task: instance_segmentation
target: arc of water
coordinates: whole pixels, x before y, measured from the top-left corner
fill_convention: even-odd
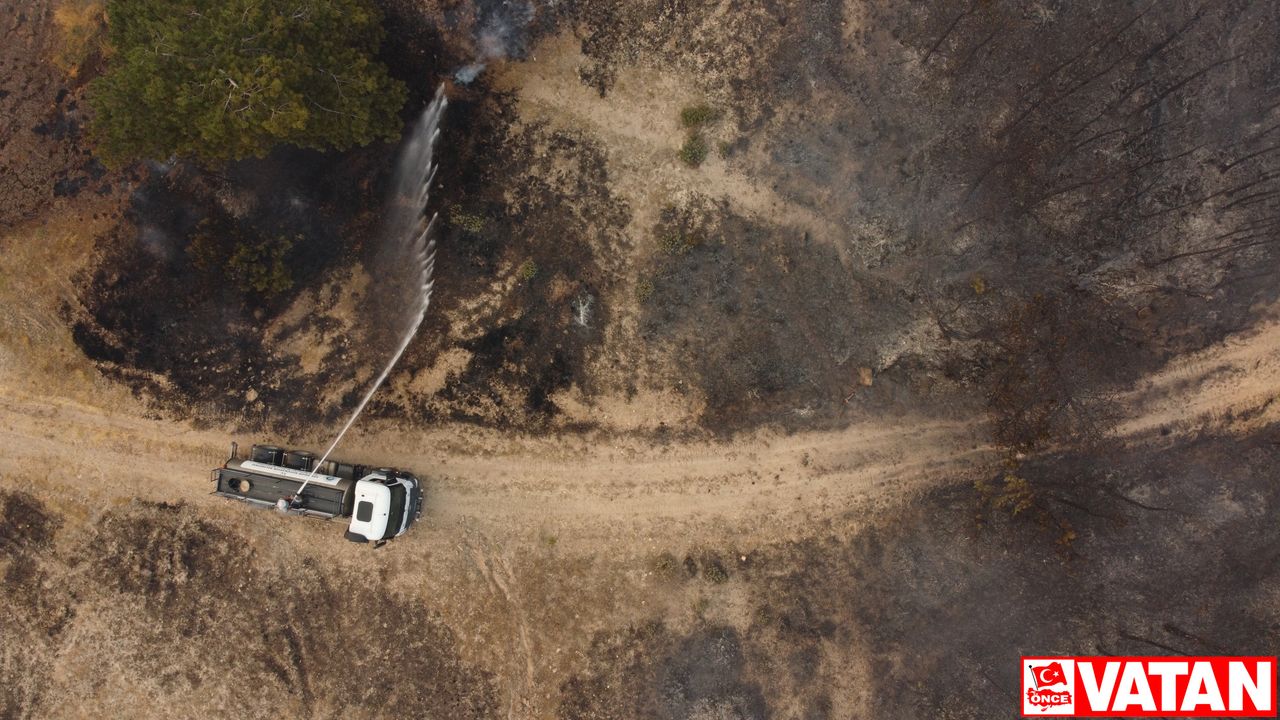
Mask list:
[[[349,430],[400,359],[415,335],[417,329],[425,317],[427,306],[433,286],[433,281],[429,281],[421,287],[423,301],[413,320],[409,331],[405,333],[389,361],[362,399],[351,416],[320,459],[316,462],[316,468],[312,470],[311,475],[315,476],[320,465],[324,463]],[[428,257],[423,266],[424,271],[429,277],[433,270],[435,249],[433,240],[427,246]],[[434,225],[435,219],[434,214],[423,233],[428,233]]]
[[[393,219],[388,223],[389,231],[397,236],[391,240],[398,242],[408,241],[408,254],[417,272],[417,296],[413,313],[390,359],[363,397],[346,423],[318,461],[295,495],[299,501],[305,488],[350,429],[399,361],[417,332],[426,315],[434,283],[435,242],[433,233],[437,214],[426,217],[426,207],[437,169],[434,159],[434,148],[440,134],[439,124],[448,103],[442,84],[415,127],[412,138],[403,149],[396,172],[396,195],[393,199]]]

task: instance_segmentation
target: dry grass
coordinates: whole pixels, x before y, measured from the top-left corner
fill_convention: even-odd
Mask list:
[[[73,280],[92,259],[96,239],[111,229],[115,198],[97,198],[78,213],[50,213],[47,221],[21,226],[0,237],[0,302],[8,311],[0,315],[0,373],[43,378],[48,391],[79,399],[89,386],[100,384],[97,371],[74,344],[68,324],[62,317],[64,307],[74,316],[79,305]]]
[[[59,34],[59,41],[52,61],[70,77],[78,77],[84,64],[96,55],[106,52],[106,16],[105,3],[100,0],[66,0],[55,9],[53,18]]]

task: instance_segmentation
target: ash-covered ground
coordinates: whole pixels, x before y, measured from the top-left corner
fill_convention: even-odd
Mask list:
[[[759,426],[831,426],[929,394],[1017,396],[1019,378],[1050,379],[1058,405],[1133,378],[1178,353],[1199,348],[1251,322],[1250,309],[1270,298],[1274,190],[1274,7],[1256,4],[1130,6],[1088,3],[902,8],[888,4],[732,3],[727,6],[591,3],[558,5],[521,28],[517,55],[467,87],[455,85],[442,148],[439,284],[431,319],[400,370],[402,392],[374,408],[381,415],[537,429],[600,423],[594,408],[662,399],[648,426],[724,433]],[[83,280],[85,313],[75,321],[86,352],[128,376],[133,369],[170,378],[173,385],[146,390],[164,401],[257,419],[287,408],[292,418],[330,420],[346,408],[383,350],[358,343],[359,316],[324,320],[344,292],[377,292],[377,277],[351,283],[376,235],[392,148],[374,147],[338,158],[283,151],[215,175],[184,166],[147,168],[105,261]],[[295,286],[271,300],[229,291],[226,277],[192,269],[190,242],[201,222],[234,233],[297,236],[289,255]],[[393,31],[387,53],[421,98],[467,54],[466,45],[448,42],[421,17],[419,32]],[[696,100],[715,111],[706,133],[716,147],[703,169],[688,169],[654,140],[680,143],[679,109]],[[288,314],[291,334],[305,328],[329,353],[309,363],[262,328]],[[1026,313],[1064,316],[1045,348],[1019,334]],[[615,115],[666,106],[670,114],[619,128]],[[565,94],[558,64],[568,64],[586,101]],[[1035,400],[1017,397],[996,411],[1026,413]],[[156,303],[156,276],[173,282]],[[551,108],[538,101],[543,90],[560,96]],[[859,392],[866,370],[876,383]]]
[[[385,60],[412,89],[406,120],[446,81],[449,98],[433,203],[440,213],[435,295],[423,328],[369,412],[359,452],[422,459],[433,505],[418,536],[371,559],[343,546],[335,527],[298,527],[207,502],[197,442],[238,433],[283,441],[320,438],[351,409],[386,355],[367,341],[361,309],[380,284],[369,271],[396,148],[386,145],[329,155],[287,149],[212,171],[176,161],[105,172],[82,137],[83,83],[31,59],[51,44],[52,3],[0,11],[0,163],[10,184],[0,207],[6,255],[67,263],[66,277],[0,278],[0,295],[22,309],[0,324],[0,366],[25,393],[59,373],[56,392],[152,420],[77,435],[87,454],[59,472],[33,460],[63,452],[53,429],[80,406],[5,406],[12,449],[0,452],[0,605],[9,621],[0,643],[0,718],[121,713],[132,702],[194,716],[681,718],[1007,717],[1016,710],[1019,654],[1273,654],[1280,635],[1275,547],[1275,251],[1280,225],[1280,7],[1267,3],[573,0],[550,4],[388,1]],[[290,287],[268,293],[244,287],[209,259],[284,237]],[[122,447],[162,454],[173,467],[116,478]],[[965,426],[956,436],[874,432],[928,421]],[[707,155],[694,167],[680,155],[698,137]],[[876,502],[848,501],[864,481]],[[88,235],[64,230],[78,212]],[[454,73],[485,64],[466,85]]]

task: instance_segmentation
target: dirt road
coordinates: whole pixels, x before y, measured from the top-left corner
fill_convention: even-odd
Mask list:
[[[428,518],[437,523],[472,522],[487,533],[501,535],[530,524],[550,524],[571,529],[574,537],[591,540],[644,526],[695,523],[737,528],[735,535],[773,535],[797,517],[810,519],[908,497],[913,489],[948,478],[965,477],[994,457],[978,426],[923,420],[879,425],[859,425],[840,431],[786,435],[762,433],[725,443],[651,445],[639,440],[576,437],[515,440],[472,428],[450,427],[418,431],[387,430],[375,422],[365,425],[343,449],[342,456],[373,462],[393,462],[419,471],[429,482]],[[208,469],[220,463],[233,430],[197,430],[184,423],[155,420],[59,398],[36,396],[6,381],[2,412],[0,474],[45,474],[49,480],[92,495],[200,502],[207,485]]]
[[[1274,403],[1280,383],[1280,322],[1275,321],[1273,312],[1271,321],[1228,339],[1219,346],[1181,358],[1159,372],[1141,381],[1121,403],[1132,410],[1131,416],[1119,424],[1117,432],[1125,437],[1166,428],[1170,430],[1194,430],[1206,424],[1228,426],[1239,432],[1260,428],[1280,417],[1280,410]]]
[[[906,418],[883,423],[862,423],[837,431],[790,434],[759,432],[730,441],[656,444],[644,439],[595,436],[516,438],[467,426],[407,430],[363,420],[340,454],[358,461],[393,462],[419,471],[429,482],[428,518],[438,524],[468,523],[490,535],[503,536],[533,525],[557,527],[564,536],[588,541],[635,532],[669,531],[674,527],[702,526],[732,536],[762,538],[783,534],[795,523],[898,502],[935,483],[971,479],[999,458],[984,436],[981,419],[968,423]],[[102,407],[30,391],[36,384],[4,376],[0,415],[0,475],[35,475],[89,496],[204,502],[208,469],[220,463],[229,439],[238,437],[232,429],[197,430],[187,423],[148,418],[145,407]],[[1117,435],[1137,439],[1161,429],[1180,433],[1244,419],[1244,430],[1271,417],[1276,376],[1280,371],[1280,324],[1272,323],[1199,354],[1175,362],[1128,393],[1122,404],[1134,413],[1118,425]]]

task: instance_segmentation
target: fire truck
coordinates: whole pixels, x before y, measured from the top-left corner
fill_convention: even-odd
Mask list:
[[[371,543],[378,547],[406,532],[422,514],[423,494],[420,480],[411,473],[387,467],[375,468],[333,460],[317,463],[314,453],[266,445],[253,444],[247,458],[240,458],[237,443],[232,443],[230,456],[223,466],[212,470],[213,494],[265,508],[274,508],[284,513],[326,519],[351,518],[344,537],[354,542]]]

